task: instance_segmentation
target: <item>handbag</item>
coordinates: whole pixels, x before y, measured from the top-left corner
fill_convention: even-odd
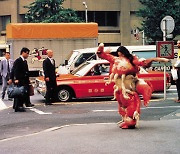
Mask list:
[[[24,96],[24,95],[27,91],[24,86],[23,86],[11,85],[13,86],[9,86],[7,93],[9,98],[16,98]]]
[[[171,69],[171,72],[173,80],[177,80],[178,79],[177,70],[178,69]]]
[[[34,88],[32,84],[30,84],[29,87],[29,96],[33,96],[34,94]]]

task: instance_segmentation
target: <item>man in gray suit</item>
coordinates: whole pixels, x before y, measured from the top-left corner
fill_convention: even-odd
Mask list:
[[[5,59],[3,59],[0,63],[0,71],[2,78],[2,93],[1,98],[4,99],[6,90],[7,88],[7,83],[10,77],[10,73],[11,73],[14,61],[11,59],[10,58],[10,54],[11,53],[7,52],[5,54]]]

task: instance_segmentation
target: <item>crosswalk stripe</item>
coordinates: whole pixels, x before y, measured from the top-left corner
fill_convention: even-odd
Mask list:
[[[158,109],[171,108],[180,108],[180,106],[165,106],[163,107],[147,107],[145,108],[146,107],[140,108],[143,110],[146,109],[144,110],[149,109]],[[118,112],[118,110],[116,109],[112,109],[108,110],[92,110],[92,112]],[[180,113],[179,112],[179,114],[180,114]]]
[[[4,102],[0,99],[0,110],[6,109],[7,107]]]
[[[35,108],[30,108],[30,110],[35,112],[36,113],[43,115],[52,114],[51,112],[44,112]]]

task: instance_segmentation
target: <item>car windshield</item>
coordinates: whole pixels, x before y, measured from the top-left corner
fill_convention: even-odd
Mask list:
[[[88,62],[86,62],[84,63],[79,66],[74,70],[71,72],[71,74],[79,76],[81,76],[85,73],[82,74],[82,73],[84,70],[88,70],[83,68],[85,68],[91,63]]]
[[[73,63],[74,59],[78,56],[79,52],[78,51],[74,51],[68,61],[68,65],[69,64]]]

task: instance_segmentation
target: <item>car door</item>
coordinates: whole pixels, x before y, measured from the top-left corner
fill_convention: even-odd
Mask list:
[[[96,65],[87,72],[87,74],[79,79],[81,83],[78,87],[78,96],[76,96],[80,98],[85,97],[94,97],[109,96],[113,96],[113,87],[114,83],[107,85],[104,83],[108,80],[109,76],[109,64],[98,64]]]

